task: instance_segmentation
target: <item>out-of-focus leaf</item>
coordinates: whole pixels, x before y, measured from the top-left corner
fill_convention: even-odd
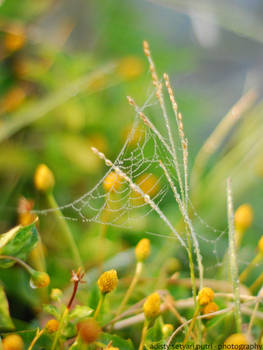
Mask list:
[[[131,341],[132,340],[127,340],[123,339],[120,337],[119,336],[106,333],[102,333],[101,338],[100,336],[100,341],[106,345],[109,344],[110,341],[112,341],[112,345],[113,347],[117,347],[121,350],[134,350],[134,347]]]
[[[12,229],[6,233],[2,234],[0,237],[0,255],[6,255],[13,256],[19,258],[23,260],[27,257],[28,253],[33,249],[38,240],[38,235],[35,223],[34,223],[24,227],[22,226],[17,226]],[[0,259],[0,267],[5,268],[12,266],[15,262],[9,259]]]
[[[48,305],[44,305],[43,310],[44,312],[49,314],[53,316],[57,319],[59,319],[60,315],[59,311],[58,311],[57,307],[54,306],[54,305],[46,304]]]
[[[69,317],[70,320],[74,322],[72,323],[77,323],[87,318],[91,315],[94,310],[87,306],[79,305],[78,305],[70,312]]]
[[[3,330],[12,330],[14,327],[14,325],[10,316],[9,311],[9,307],[8,302],[3,288],[0,284],[0,329]]]

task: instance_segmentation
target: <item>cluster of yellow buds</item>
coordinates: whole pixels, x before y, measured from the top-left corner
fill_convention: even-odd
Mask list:
[[[212,302],[214,298],[214,293],[212,289],[208,287],[205,287],[201,289],[198,294],[198,301],[201,306],[207,305],[208,304]]]
[[[112,292],[117,286],[118,282],[118,278],[116,270],[112,269],[103,273],[99,278],[98,281],[98,285],[100,290],[102,294],[106,294]]]
[[[146,238],[144,238],[140,240],[136,246],[135,251],[136,258],[138,262],[142,262],[146,260],[148,257],[150,253],[151,246],[150,245],[150,240]]]
[[[225,340],[224,344],[227,345],[249,345],[248,337],[243,334],[239,333],[236,333],[231,335]]]
[[[2,342],[3,350],[23,350],[24,348],[24,344],[22,339],[21,336],[20,336],[16,334],[10,334],[4,338]]]
[[[40,164],[37,168],[34,175],[34,182],[36,189],[43,192],[47,192],[52,191],[53,187],[54,187],[55,181],[54,176],[51,170],[44,164]]]
[[[161,310],[160,311],[161,302],[159,294],[155,292],[156,293],[154,293],[147,297],[146,301],[145,301],[143,306],[145,318],[150,320],[153,319],[154,319],[159,315]]]
[[[202,312],[205,315],[207,315],[215,312],[219,310],[218,306],[215,302],[211,302],[207,304],[206,304],[203,309]],[[211,316],[209,317],[206,318],[209,319],[213,317],[214,316]]]
[[[90,344],[96,341],[99,337],[101,333],[101,329],[97,321],[92,318],[78,324],[78,332],[82,341],[87,344]]]

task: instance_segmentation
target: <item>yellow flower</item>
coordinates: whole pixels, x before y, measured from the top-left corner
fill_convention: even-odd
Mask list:
[[[224,344],[235,345],[249,345],[249,342],[246,336],[240,333],[235,333],[237,334],[233,334],[226,339],[224,343]]]
[[[147,297],[147,298],[143,306],[145,317],[148,319],[153,319],[157,317],[160,313],[160,307],[161,303],[160,298],[158,293],[154,293]]]
[[[10,28],[8,32],[6,33],[4,41],[5,47],[8,52],[12,52],[16,51],[20,49],[24,46],[26,39],[25,32],[23,28],[19,26],[15,26],[15,27]]]
[[[200,305],[204,305],[208,304],[213,301],[214,297],[214,293],[212,289],[208,287],[205,287],[201,289],[198,294],[198,300]]]
[[[40,164],[37,168],[34,175],[34,182],[36,189],[37,189],[44,192],[52,190],[53,186],[54,188],[55,181],[54,176],[51,170],[44,164]]]
[[[121,187],[122,181],[120,174],[119,176],[116,172],[112,172],[107,175],[107,176],[104,180],[103,185],[104,189],[106,192],[113,191],[113,190],[116,191]]]
[[[206,314],[204,315],[208,314],[218,311],[218,306],[215,302],[211,302],[207,304],[206,304],[203,309],[203,314]],[[214,316],[211,316],[208,318],[212,318]]]
[[[22,88],[18,86],[14,86],[5,94],[1,101],[1,106],[0,104],[1,109],[1,113],[8,113],[13,111],[19,107],[25,99],[26,98],[26,94],[23,88]]]
[[[19,335],[13,334],[11,334],[9,335],[3,339],[2,343],[3,347],[3,350],[23,350],[24,348],[24,344],[22,339]]]
[[[258,248],[260,253],[263,254],[263,237],[262,235],[258,242]]]
[[[57,301],[61,298],[63,293],[62,293],[61,289],[55,288],[54,287],[51,291],[50,296],[52,300]]]
[[[244,204],[240,206],[239,206],[236,211],[235,214],[235,226],[237,230],[245,231],[249,226],[250,228],[253,218],[253,212],[252,207],[248,204]]]
[[[104,294],[112,292],[117,286],[118,282],[118,278],[116,270],[112,269],[103,273],[98,280],[98,285],[101,292],[102,293]]]
[[[34,270],[31,274],[31,278],[30,283],[32,288],[43,288],[48,286],[50,282],[50,278],[48,274],[46,272],[36,271]]]
[[[110,347],[106,349],[110,350],[119,350],[119,348],[117,347],[110,346]]]
[[[59,327],[59,323],[56,319],[52,319],[50,320],[46,323],[45,328],[46,329],[48,333],[53,333],[57,331]]]
[[[162,332],[165,338],[168,338],[172,333],[174,329],[173,325],[171,324],[164,324],[162,327]]]
[[[150,243],[149,239],[145,238],[144,238],[140,240],[136,246],[135,251],[136,258],[138,261],[142,261],[146,260],[150,253]]]
[[[119,65],[117,72],[121,78],[125,80],[129,80],[133,79],[137,77],[142,73],[144,69],[144,65],[142,60],[138,57],[134,56],[128,56],[120,60]]]
[[[160,188],[159,179],[153,174],[149,173],[145,173],[136,179],[136,183],[141,190],[152,198],[153,197],[158,193]],[[144,203],[144,200],[142,196],[138,192],[134,191],[131,194],[131,198],[135,206],[138,206]]]
[[[89,319],[85,321],[78,324],[78,326],[77,326],[80,337],[84,343],[89,344],[95,342],[98,338],[101,332],[101,329],[99,325],[96,320],[92,319]]]

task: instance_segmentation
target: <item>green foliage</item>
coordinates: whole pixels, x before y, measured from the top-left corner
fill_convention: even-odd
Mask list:
[[[3,331],[10,330],[14,329],[14,325],[9,312],[9,307],[8,303],[4,290],[3,286],[0,285],[0,330]]]
[[[18,226],[5,233],[0,236],[0,255],[12,256],[21,259],[25,259],[36,244],[38,240],[38,235],[35,223],[24,227]],[[13,266],[15,263],[15,261],[8,259],[0,259],[0,266],[3,268],[7,268]]]

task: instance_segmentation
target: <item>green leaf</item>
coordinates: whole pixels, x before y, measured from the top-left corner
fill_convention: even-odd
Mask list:
[[[0,237],[0,255],[6,255],[13,256],[19,258],[23,260],[27,258],[28,253],[33,249],[38,240],[38,233],[36,227],[34,223],[24,227],[22,226],[17,226],[12,229],[6,233],[2,234]],[[5,268],[10,267],[15,264],[15,261],[8,259],[0,259],[0,267]]]
[[[43,310],[44,312],[49,314],[53,316],[57,319],[61,318],[60,317],[60,314],[56,306],[48,304],[47,304],[43,306]]]
[[[69,320],[73,321],[74,324],[79,322],[87,318],[91,315],[94,310],[87,306],[84,306],[78,305],[70,312],[69,316]]]
[[[3,330],[10,330],[14,329],[14,325],[10,316],[8,303],[4,290],[3,286],[0,285],[0,329]]]
[[[112,345],[113,347],[117,347],[121,350],[134,350],[134,347],[130,339],[128,340],[123,339],[120,337],[119,336],[106,333],[102,333],[102,334],[100,337],[100,341],[106,345],[109,344],[110,341],[112,341]]]

